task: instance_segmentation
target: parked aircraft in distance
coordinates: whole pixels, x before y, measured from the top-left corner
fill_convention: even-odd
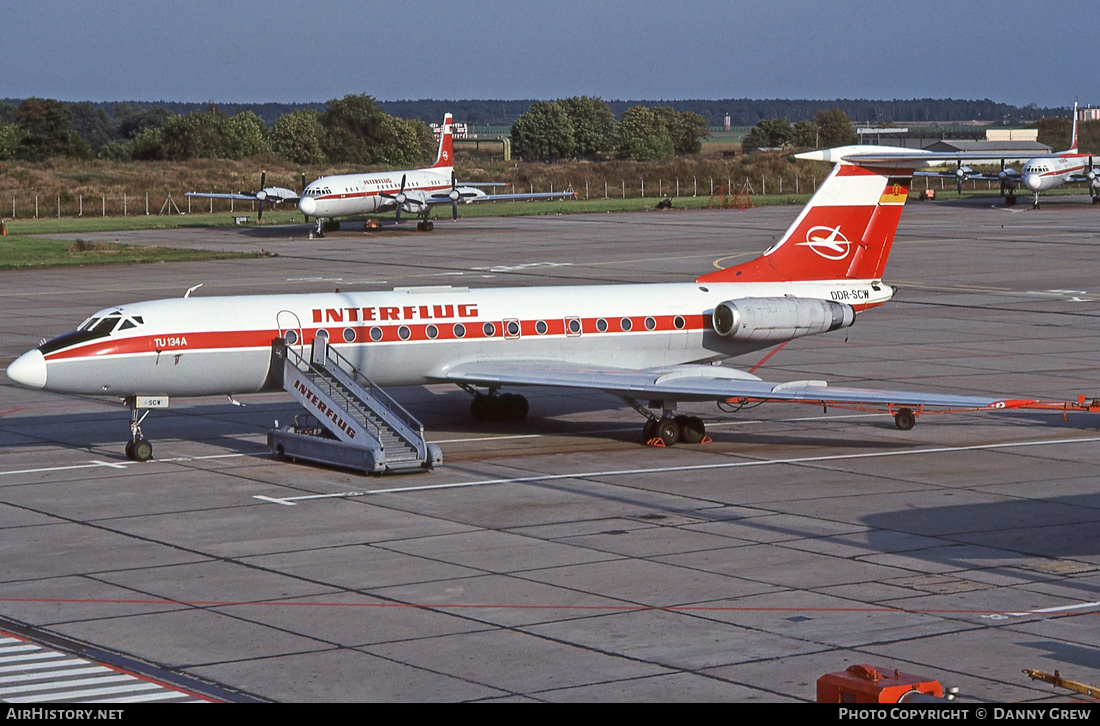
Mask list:
[[[997,181],[1008,206],[1015,204],[1015,188],[1027,189],[1034,193],[1033,208],[1039,209],[1039,193],[1062,187],[1071,182],[1088,182],[1092,204],[1100,204],[1100,169],[1093,164],[1099,155],[1078,152],[1078,123],[1077,102],[1073,108],[1073,122],[1070,148],[1064,151],[1033,156],[1024,163],[1020,171],[1004,167],[1006,161],[1019,158],[1020,153],[954,152],[929,152],[913,151],[912,162],[953,161],[958,165],[954,172],[918,172],[919,175],[956,178],[960,194],[963,180]],[[995,175],[981,174],[962,162],[976,163],[1000,160],[1003,170]],[[856,154],[851,157],[853,161],[872,164],[877,157],[871,152],[864,156]]]
[[[924,407],[1004,408],[1015,403],[988,397],[827,387],[825,381],[766,382],[753,374],[712,364],[794,339],[852,326],[858,314],[889,301],[895,290],[881,280],[913,175],[912,162],[894,163],[888,156],[903,149],[850,147],[799,155],[804,158],[836,161],[836,166],[779,241],[754,260],[681,283],[473,289],[449,287],[400,288],[386,292],[349,292],[182,298],[130,303],[97,311],[74,330],[26,352],[7,368],[8,377],[22,385],[64,393],[118,396],[131,408],[130,458],[148,459],[153,449],[141,434],[141,399],[152,397],[158,406],[175,396],[230,395],[275,390],[284,384],[281,353],[320,341],[378,386],[453,383],[473,395],[471,414],[480,419],[519,420],[528,413],[524,396],[499,392],[506,387],[541,386],[597,390],[617,395],[646,418],[642,440],[655,445],[704,442],[706,430],[700,418],[676,414],[678,401],[774,401],[877,405],[894,413],[897,427],[908,430]],[[871,167],[847,159],[873,152],[879,161]]]
[[[316,236],[323,236],[325,220],[395,211],[399,223],[403,212],[420,217],[417,231],[430,231],[435,228],[430,216],[432,207],[443,204],[451,204],[453,218],[457,220],[459,203],[573,198],[575,194],[571,190],[541,193],[489,194],[477,187],[501,186],[499,183],[458,183],[453,166],[453,127],[451,114],[445,114],[436,161],[430,167],[419,169],[337,175],[322,177],[305,186],[300,196],[288,189],[265,189],[253,195],[243,193],[239,195],[190,192],[185,196],[207,198],[228,198],[260,201],[260,215],[265,197],[279,196],[279,201],[297,201],[302,214],[316,219]]]

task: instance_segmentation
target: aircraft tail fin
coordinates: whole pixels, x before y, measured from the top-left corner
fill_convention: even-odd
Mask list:
[[[431,168],[453,167],[453,133],[452,114],[445,114],[443,125],[440,136],[440,143],[436,161]]]
[[[1071,146],[1068,151],[1071,153],[1077,153],[1078,149],[1078,103],[1076,99],[1073,108],[1073,117],[1071,141]]]
[[[760,256],[746,263],[701,276],[696,282],[776,282],[853,279],[870,280],[881,278],[890,252],[913,174],[913,169],[863,166],[843,160],[845,153],[865,153],[872,147],[850,147],[802,154],[798,158],[839,161],[780,240]]]

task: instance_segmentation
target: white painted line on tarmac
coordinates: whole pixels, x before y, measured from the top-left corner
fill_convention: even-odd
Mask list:
[[[906,456],[912,456],[970,451],[1007,449],[1040,446],[1053,446],[1067,444],[1100,442],[1100,437],[1025,441],[1019,442],[932,448],[856,454],[841,454],[766,460],[754,460],[668,467],[659,467],[581,472],[566,474],[552,474],[406,487],[279,498],[255,495],[255,499],[286,505],[292,505],[300,501],[367,496],[522,483],[535,483],[571,479],[628,476],[661,473],[716,470],[763,466],[799,464]]]
[[[92,460],[92,463],[111,468],[120,469],[125,469],[128,467],[124,464],[111,462],[107,462],[98,460]]]
[[[1030,610],[1018,612],[1009,612],[998,614],[986,615],[982,617],[992,620],[1006,620],[1010,618],[1028,617],[1039,615],[1046,615],[1096,609],[1100,608],[1100,602],[1083,602],[1077,604]]]
[[[431,443],[439,444],[472,443],[487,441],[501,441],[536,438],[546,438],[566,436],[584,436],[637,431],[638,427],[634,425],[613,428],[586,430],[568,434],[559,432],[540,434],[495,435],[476,437],[448,439],[434,439]],[[890,415],[886,413],[862,413],[858,414],[830,415],[767,420],[761,419],[752,419],[706,422],[706,429],[752,425],[767,423],[790,423],[823,420],[838,421],[836,420],[865,418]]]
[[[1100,608],[1100,602],[1086,602],[1077,604],[1019,612],[1008,613],[1009,616],[1018,617],[1039,614],[1047,614],[1080,610],[1087,609]]]
[[[0,471],[0,476],[23,474],[31,474],[101,467],[105,467],[124,470],[130,467],[130,463],[90,460],[91,463],[54,467]],[[504,435],[495,435],[454,439],[438,439],[431,442],[438,444],[474,443],[488,441],[500,441],[556,437],[570,434],[547,433]],[[270,456],[270,451],[248,453],[231,453],[189,457],[156,458],[141,464],[174,463],[244,457],[261,457]],[[879,413],[864,413],[857,414],[817,416],[781,419],[781,422],[797,422],[823,420],[835,420],[861,418],[887,415]],[[708,428],[751,425],[765,423],[763,419],[720,421],[707,423]],[[594,435],[636,430],[637,426],[626,426],[614,428],[582,431],[575,435]]]
[[[47,467],[4,471],[0,471],[0,476],[23,474],[30,474],[104,467],[123,470],[128,469],[131,464],[116,462],[109,462],[92,459],[89,463],[55,467]],[[268,456],[270,452],[259,452],[255,453],[241,453],[219,454],[202,456],[155,459],[141,463],[145,465],[159,463],[172,463],[255,456]]]
[[[0,471],[0,476],[7,475],[38,473],[94,468],[102,467],[117,468],[126,468],[125,464],[109,464],[105,462],[97,461],[92,461],[91,463],[85,464],[54,467],[47,467],[31,469],[4,471]]]

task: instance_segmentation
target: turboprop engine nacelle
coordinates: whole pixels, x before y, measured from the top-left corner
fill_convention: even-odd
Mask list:
[[[769,297],[765,298],[747,298],[720,303],[713,312],[712,323],[714,330],[720,335],[738,341],[783,341],[804,336],[827,332],[852,325],[855,318],[855,312],[852,306],[832,301],[791,297]]]

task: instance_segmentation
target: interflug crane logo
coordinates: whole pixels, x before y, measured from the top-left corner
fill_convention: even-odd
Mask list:
[[[846,258],[850,251],[851,244],[844,235],[839,233],[839,225],[834,228],[823,226],[816,226],[809,229],[806,235],[806,241],[798,245],[809,247],[813,252],[826,259],[837,261]]]

